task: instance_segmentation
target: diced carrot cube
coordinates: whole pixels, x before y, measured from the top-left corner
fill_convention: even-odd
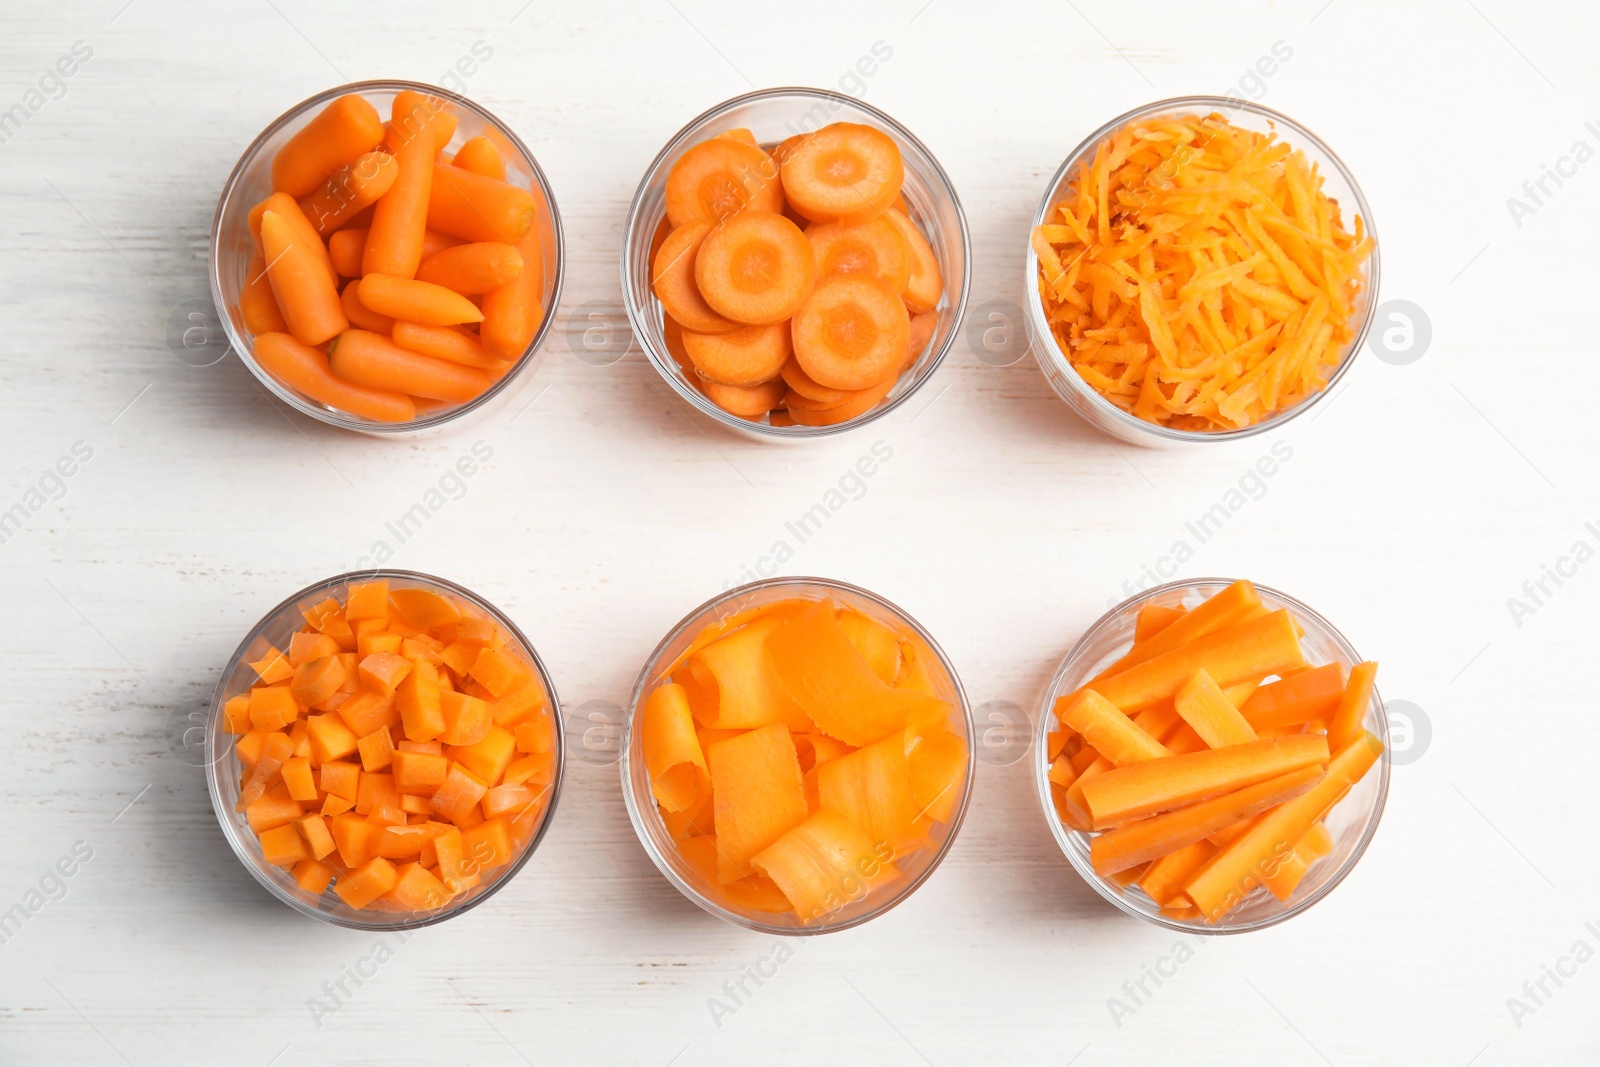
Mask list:
[[[317,859],[308,858],[295,865],[292,873],[296,884],[303,890],[314,895],[319,895],[325,891],[333,879],[334,871],[332,866]]]
[[[339,714],[345,723],[359,737],[393,726],[401,720],[393,698],[370,691],[362,691],[353,696],[339,708]]]
[[[253,767],[258,761],[268,735],[270,731],[252,729],[251,731],[241,736],[235,744],[235,752],[246,767]]]
[[[358,621],[376,619],[387,619],[389,614],[389,592],[387,580],[377,580],[366,583],[352,583],[349,589],[344,613],[347,620],[353,623]]]
[[[330,817],[346,813],[352,811],[355,802],[351,799],[330,793],[325,796],[321,811],[322,815]]]
[[[531,783],[536,786],[548,785],[553,778],[553,762],[546,754],[532,754],[512,762],[506,769],[501,779],[504,784],[514,785]]]
[[[378,652],[384,652],[399,655],[402,647],[402,638],[397,634],[384,630],[357,635],[357,653],[363,658]]]
[[[470,820],[477,805],[487,791],[487,785],[459,764],[452,764],[444,781],[431,798],[432,808],[448,819],[459,824],[464,819]]]
[[[374,619],[357,620],[350,624],[357,639],[357,648],[359,654],[361,637],[388,632],[387,619]]]
[[[317,785],[312,773],[309,759],[300,757],[292,757],[284,762],[282,769],[282,778],[291,797],[298,802],[315,802],[318,797]]]
[[[537,799],[537,794],[525,785],[515,784],[502,784],[489,789],[482,802],[483,811],[489,820],[505,815],[515,816],[532,808]]]
[[[262,831],[259,836],[264,862],[276,866],[293,866],[308,857],[305,839],[294,826],[282,825]]]
[[[504,643],[505,639],[499,628],[487,618],[463,616],[456,625],[455,640],[499,649]]]
[[[411,663],[394,652],[375,652],[361,659],[358,669],[358,674],[363,687],[382,696],[390,696],[412,668]]]
[[[329,598],[307,611],[302,613],[317,631],[330,637],[345,651],[353,651],[355,646],[354,635],[340,605],[333,598]]]
[[[484,700],[457,692],[440,691],[440,704],[445,726],[439,738],[447,745],[463,746],[475,744],[486,736],[493,725],[490,705]]]
[[[446,646],[441,654],[441,660],[458,676],[466,676],[475,662],[480,651],[480,646],[472,643],[458,640]]]
[[[338,712],[308,718],[307,723],[313,757],[319,764],[325,764],[351,754],[357,750],[358,735],[347,726]]]
[[[397,751],[434,755],[442,754],[443,744],[437,740],[421,741],[408,740],[397,742]]]
[[[384,827],[374,834],[374,851],[376,855],[391,859],[409,859],[417,857],[428,837],[427,829],[421,825],[396,824]]]
[[[436,665],[442,662],[440,655],[442,647],[430,637],[424,634],[413,638],[403,638],[401,642],[400,654],[405,658],[414,662],[425,661]]]
[[[358,786],[361,775],[361,769],[357,764],[345,761],[331,761],[321,765],[319,769],[319,785],[323,792],[354,801],[358,795]]]
[[[463,849],[467,862],[478,862],[480,871],[487,872],[499,867],[511,859],[514,851],[508,821],[503,818],[489,818],[482,823],[463,832]]]
[[[418,628],[431,630],[447,624],[454,624],[461,616],[460,609],[450,600],[429,590],[414,588],[392,589],[390,596],[391,606]]]
[[[262,796],[271,784],[279,784],[279,774],[284,763],[291,755],[293,742],[286,733],[275,731],[266,736],[258,757],[243,784],[240,797],[234,810],[241,811]]]
[[[397,805],[380,804],[374,806],[367,814],[368,822],[378,826],[405,826],[409,821],[407,813]]]
[[[257,687],[250,692],[250,717],[254,728],[269,731],[278,730],[294,722],[299,714],[299,707],[295,695],[290,689],[281,687]]]
[[[410,793],[402,791],[400,807],[408,816],[413,815],[428,816],[432,811],[428,795]]]
[[[251,699],[248,693],[242,693],[226,700],[222,713],[222,722],[225,732],[238,735],[248,733],[253,724],[250,718],[250,707]]]
[[[515,737],[511,732],[491,724],[488,731],[480,741],[470,745],[447,747],[445,754],[486,783],[498,782],[515,755]]]
[[[538,714],[544,711],[545,699],[544,688],[538,679],[529,675],[522,684],[492,701],[492,716],[495,723],[509,729],[530,721]]]
[[[417,752],[397,751],[392,756],[392,771],[396,787],[403,794],[409,793],[430,794],[444,783],[451,763],[445,756]]]
[[[454,826],[446,826],[443,830],[436,832],[431,841],[436,857],[441,879],[452,892],[459,893],[478,885],[481,879],[481,867],[475,863],[469,866],[465,852],[463,832]]]
[[[363,773],[359,782],[355,810],[358,814],[367,815],[376,807],[385,806],[399,808],[399,794],[395,787],[392,775],[379,773]]]
[[[328,826],[327,820],[320,814],[307,814],[294,821],[313,857],[320,860],[334,850],[336,846]]]
[[[298,758],[305,758],[310,762],[312,755],[310,740],[309,729],[305,720],[298,720],[289,728],[289,735],[294,745],[292,755]]]
[[[280,783],[276,783],[244,809],[244,815],[251,828],[259,834],[263,831],[284,825],[303,814],[300,804],[294,801]]]
[[[367,772],[380,771],[390,766],[394,749],[389,729],[380,729],[361,738],[357,743],[363,768]]]
[[[547,714],[541,714],[515,728],[516,747],[521,753],[546,754],[554,749],[554,726],[552,718]]]
[[[263,684],[270,685],[287,679],[292,676],[292,666],[282,652],[272,645],[268,645],[265,652],[259,659],[248,664],[255,671]]]
[[[477,655],[468,673],[496,697],[505,695],[526,682],[531,676],[524,665],[501,649],[485,647]]]
[[[412,670],[401,683],[396,694],[396,702],[407,739],[414,741],[431,741],[446,730],[446,722],[443,715],[437,669],[431,661],[416,660]]]
[[[398,879],[398,875],[393,865],[383,857],[375,857],[339,880],[334,890],[349,907],[363,909],[379,897],[393,889]]]
[[[333,654],[300,665],[296,670],[290,688],[296,700],[305,705],[319,705],[337,693],[346,681],[346,671],[339,655]]]
[[[379,828],[362,817],[351,812],[331,818],[331,830],[341,861],[349,868],[359,867],[372,856],[371,848],[373,837]]]
[[[338,645],[332,638],[317,632],[299,631],[292,635],[288,655],[290,666],[297,667],[321,658],[338,654],[340,650]]]
[[[387,897],[396,904],[413,911],[422,912],[431,911],[445,905],[453,895],[440,880],[418,862],[406,866]]]

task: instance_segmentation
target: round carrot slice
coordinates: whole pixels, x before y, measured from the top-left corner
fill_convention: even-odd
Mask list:
[[[860,273],[875,277],[898,293],[906,288],[911,273],[912,256],[897,228],[881,215],[862,223],[817,223],[806,228],[805,235],[813,250],[819,276],[848,273]]]
[[[869,126],[851,123],[833,123],[793,144],[786,143],[780,174],[786,199],[800,214],[819,222],[871,218],[892,205],[904,182],[903,160],[897,145],[889,136]]]
[[[903,364],[909,342],[909,315],[900,297],[881,282],[857,273],[829,276],[818,287],[791,323],[795,356],[807,375],[824,387],[845,390],[862,390],[893,377]]]
[[[675,228],[695,222],[715,222],[744,210],[781,211],[783,203],[783,189],[778,177],[778,167],[763,150],[739,139],[727,137],[715,137],[690,147],[675,162],[669,171],[664,190],[666,213]]]
[[[938,260],[931,246],[920,230],[903,211],[891,208],[883,217],[897,229],[911,253],[912,263],[908,282],[901,294],[913,314],[931,310],[937,305],[942,295],[944,283]]]
[[[717,382],[705,381],[700,385],[707,397],[724,410],[741,418],[754,419],[765,415],[780,406],[787,388],[781,378],[751,387],[732,386]]]
[[[722,221],[706,235],[695,258],[695,280],[702,296],[715,312],[728,319],[752,325],[768,325],[788,319],[800,308],[811,292],[816,276],[815,260],[809,243],[795,224],[778,213],[746,211]]]
[[[757,386],[776,378],[792,354],[790,332],[786,323],[764,326],[750,326],[724,334],[701,334],[685,330],[682,335],[682,343],[698,374],[708,381],[743,387]]]
[[[799,425],[816,426],[835,425],[855,418],[871,410],[884,400],[899,378],[892,376],[874,386],[855,392],[843,403],[820,410],[792,406],[788,408],[790,417]]]
[[[669,234],[655,254],[652,275],[652,289],[669,317],[676,320],[686,329],[702,333],[724,333],[736,329],[738,324],[725,319],[710,307],[702,297],[695,280],[695,265],[702,242],[712,228],[713,223],[699,222],[677,228]]]

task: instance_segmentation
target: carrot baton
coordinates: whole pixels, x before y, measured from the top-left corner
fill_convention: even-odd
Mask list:
[[[1271,674],[1280,674],[1306,665],[1295,624],[1286,610],[1276,611],[1206,636],[1153,657],[1123,671],[1094,681],[1094,689],[1128,714],[1172,699],[1180,687],[1198,670],[1205,669],[1221,687],[1229,687]],[[1201,609],[1196,608],[1151,640],[1157,642]]]

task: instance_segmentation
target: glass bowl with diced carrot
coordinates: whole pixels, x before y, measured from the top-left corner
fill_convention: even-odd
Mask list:
[[[508,617],[472,592],[439,578],[404,570],[341,574],[301,590],[270,611],[241,642],[214,692],[207,729],[209,791],[220,825],[240,861],[272,894],[302,913],[345,927],[393,930],[430,925],[477,905],[507,883],[530,858],[548,827],[562,781],[564,753],[556,691],[536,651]]]
[[[970,250],[965,218],[955,190],[936,158],[911,132],[886,114],[854,98],[814,89],[780,88],[754,92],[722,103],[694,119],[669,141],[645,172],[628,214],[621,267],[625,303],[634,335],[658,372],[686,403],[744,436],[793,439],[825,436],[867,424],[902,405],[935,373],[957,335],[968,292]]]
[[[956,837],[970,797],[974,769],[972,718],[959,678],[932,636],[900,608],[867,590],[823,578],[779,578],[737,587],[694,610],[651,653],[634,689],[625,729],[621,775],[626,805],[641,844],[668,880],[701,908],[731,923],[767,933],[805,935],[843,930],[868,921],[902,902],[935,871]]]
[[[234,351],[271,393],[304,414],[340,427],[374,434],[433,428],[491,404],[531,364],[548,330],[561,289],[563,248],[560,218],[546,180],[528,148],[499,119],[465,98],[436,87],[401,81],[372,81],[339,86],[300,103],[271,123],[246,150],[225,185],[213,222],[210,258],[212,294]]]
[[[1364,660],[1326,619],[1290,596],[1245,580],[1199,579],[1155,587],[1109,610],[1066,655],[1045,693],[1033,760],[1041,802],[1054,835],[1071,864],[1101,895],[1126,912],[1166,928],[1201,933],[1240,933],[1284,922],[1322,900],[1353,871],[1378,828],[1389,786],[1388,722],[1375,686],[1377,664]]]
[[[1026,259],[1027,323],[1032,350],[1051,387],[1076,413],[1109,436],[1145,446],[1250,437],[1305,412],[1330,395],[1362,347],[1375,312],[1381,265],[1370,208],[1350,170],[1324,141],[1289,117],[1250,101],[1198,96],[1159,101],[1119,116],[1086,138],[1056,171],[1034,217]]]

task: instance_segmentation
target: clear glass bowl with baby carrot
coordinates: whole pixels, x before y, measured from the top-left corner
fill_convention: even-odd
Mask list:
[[[556,690],[535,650],[511,620],[484,599],[444,579],[405,570],[344,573],[309,586],[272,609],[240,643],[214,691],[206,731],[208,787],[218,822],[239,860],[272,894],[303,914],[350,928],[393,930],[431,925],[478,905],[508,882],[531,857],[549,825],[562,783],[564,748]]]
[[[547,181],[529,150],[504,123],[473,102],[437,87],[402,81],[371,81],[336,87],[302,102],[271,123],[246,150],[225,185],[213,222],[210,258],[212,294],[234,351],[271,392],[293,408],[331,425],[377,434],[428,429],[485,408],[530,366],[550,327],[564,277],[561,221]]]
[[[1069,155],[1050,182],[1033,220],[1026,257],[1027,325],[1032,352],[1053,389],[1075,412],[1106,434],[1131,443],[1155,446],[1246,438],[1298,416],[1327,397],[1352,364],[1372,324],[1380,278],[1379,253],[1370,209],[1350,170],[1320,138],[1288,117],[1257,104],[1221,97],[1195,96],[1158,101],[1119,116],[1091,134]]]
[[[1323,899],[1354,869],[1378,828],[1389,786],[1388,724],[1375,684],[1376,671],[1324,617],[1284,593],[1246,581],[1208,578],[1174,582],[1143,592],[1108,611],[1066,654],[1044,694],[1032,760],[1046,821],[1071,864],[1099,893],[1125,912],[1170,929],[1210,934],[1247,932],[1281,923]]]
[[[693,610],[652,652],[633,691],[623,739],[621,774],[626,805],[640,842],[667,879],[701,908],[734,924],[769,933],[804,935],[848,929],[882,914],[909,896],[941,863],[962,823],[973,781],[973,726],[967,700],[953,667],[928,632],[897,606],[861,588],[819,578],[775,578],[734,589]]]
[[[809,88],[776,88],[746,94],[718,105],[694,119],[670,140],[645,172],[628,214],[621,267],[624,299],[634,335],[660,374],[683,399],[708,417],[748,437],[789,439],[825,436],[863,425],[900,406],[935,373],[956,336],[968,295],[970,250],[964,214],[949,178],[926,147],[896,120],[855,98]]]

